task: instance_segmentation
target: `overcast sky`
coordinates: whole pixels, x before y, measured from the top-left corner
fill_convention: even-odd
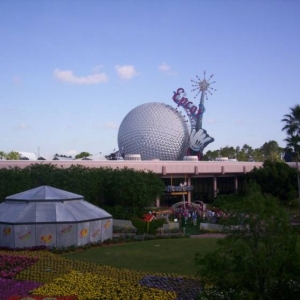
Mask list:
[[[241,147],[246,143],[256,149],[271,140],[277,141],[280,146],[284,146],[285,133],[281,131],[283,115],[289,113],[290,108],[299,103],[300,43],[300,1],[252,0],[205,0],[118,0],[71,1],[12,0],[0,2],[0,124],[1,130],[0,151],[15,151],[38,152],[42,155],[64,154],[75,155],[83,151],[107,154],[118,148],[117,139],[118,129],[124,117],[136,106],[149,102],[161,102],[177,107],[172,98],[173,92],[181,87],[185,89],[190,100],[198,104],[199,99],[194,99],[191,80],[196,80],[196,75],[202,78],[205,69],[208,78],[213,73],[216,83],[212,85],[216,90],[205,103],[206,111],[203,117],[203,128],[216,140],[204,150],[215,150],[226,146]]]

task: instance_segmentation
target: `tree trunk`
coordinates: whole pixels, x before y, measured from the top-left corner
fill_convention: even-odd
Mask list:
[[[298,166],[299,168],[298,157],[298,152],[296,152],[296,160],[297,176],[298,192],[298,210],[300,213],[300,181],[299,174],[299,170]]]

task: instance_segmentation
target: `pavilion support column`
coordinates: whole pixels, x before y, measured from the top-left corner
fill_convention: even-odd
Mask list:
[[[158,196],[156,199],[156,207],[158,207],[159,209],[160,205],[160,199]]]
[[[236,194],[238,191],[238,178],[239,177],[235,176],[235,182],[234,180],[235,187],[234,185],[235,191]]]
[[[188,199],[187,200],[189,204],[192,202],[192,195],[191,191],[188,191],[188,198],[187,196]],[[188,175],[187,182],[187,186],[191,186],[191,179]]]
[[[213,185],[214,197],[217,197],[218,190],[217,187],[217,178],[215,175],[213,178]]]

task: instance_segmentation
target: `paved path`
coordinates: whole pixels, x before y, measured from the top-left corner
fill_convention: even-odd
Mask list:
[[[205,233],[207,234],[194,235],[190,235],[191,238],[223,238],[227,235],[220,233]]]

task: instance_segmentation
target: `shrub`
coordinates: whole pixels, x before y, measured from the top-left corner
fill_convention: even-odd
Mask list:
[[[138,230],[134,227],[127,226],[121,227],[123,226],[118,226],[114,225],[113,228],[113,233],[136,233],[137,231]]]

